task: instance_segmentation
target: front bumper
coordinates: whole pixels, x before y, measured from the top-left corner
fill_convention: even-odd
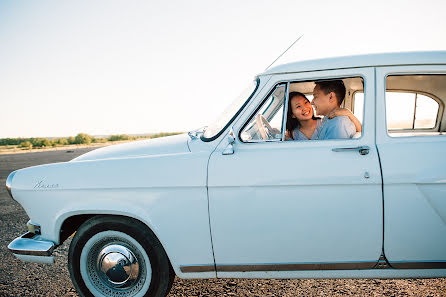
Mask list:
[[[19,259],[26,262],[47,263],[54,263],[54,258],[52,254],[56,246],[53,242],[46,240],[42,240],[40,236],[32,232],[28,232],[15,239],[8,245],[8,249]]]

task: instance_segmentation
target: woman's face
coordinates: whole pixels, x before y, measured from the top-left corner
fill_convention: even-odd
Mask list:
[[[299,121],[312,119],[314,113],[313,108],[311,104],[308,100],[303,97],[299,96],[296,96],[291,99],[291,111],[294,117],[298,119]]]

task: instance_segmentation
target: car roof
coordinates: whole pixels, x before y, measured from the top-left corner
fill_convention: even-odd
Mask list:
[[[313,71],[364,67],[385,66],[407,65],[446,64],[446,51],[427,51],[425,52],[409,52],[387,53],[360,55],[327,58],[294,62],[276,66],[259,75],[261,75]]]

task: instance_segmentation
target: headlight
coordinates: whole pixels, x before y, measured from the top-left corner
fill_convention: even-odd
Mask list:
[[[11,187],[12,181],[12,180],[14,176],[17,171],[13,171],[12,174],[11,172],[7,178],[6,183],[6,188],[8,192],[11,197],[12,198],[14,199],[12,195]]]

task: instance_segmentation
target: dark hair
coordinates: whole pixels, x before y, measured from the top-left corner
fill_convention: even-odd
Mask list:
[[[326,94],[331,93],[329,92],[334,92],[336,96],[339,107],[340,106],[345,98],[346,90],[345,86],[342,80],[330,80],[328,81],[321,81],[315,82],[316,86],[320,86],[318,87]]]
[[[288,103],[287,118],[286,125],[286,129],[288,132],[291,138],[294,140],[293,132],[299,125],[300,124],[298,119],[294,117],[293,117],[291,105],[291,100],[295,97],[302,97],[306,100],[309,101],[308,99],[303,93],[299,92],[290,92],[289,94]],[[313,112],[312,120],[316,120],[318,119]]]

